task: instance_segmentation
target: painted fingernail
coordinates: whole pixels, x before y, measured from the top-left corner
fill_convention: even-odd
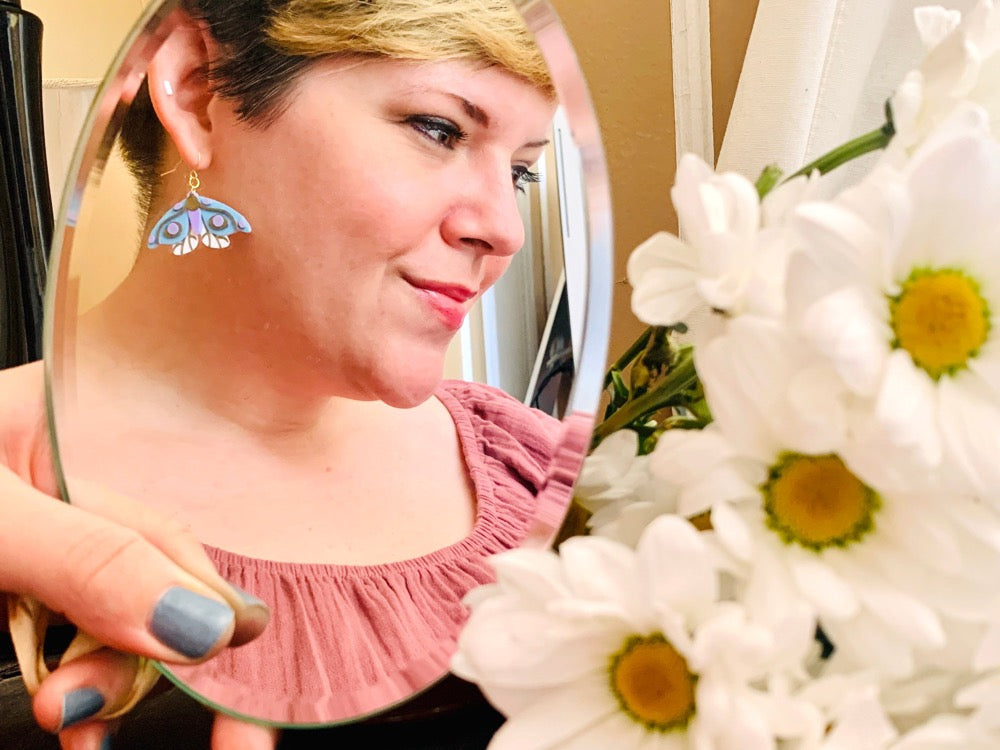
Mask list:
[[[230,584],[234,590],[244,602],[245,606],[241,612],[229,646],[240,646],[257,638],[267,625],[270,619],[271,613],[267,604],[261,599],[235,585]]]
[[[111,750],[112,744],[112,739],[110,734],[106,734],[98,750]]]
[[[98,690],[88,687],[73,690],[64,694],[62,700],[62,718],[59,731],[96,715],[105,706],[105,699]]]
[[[235,614],[229,606],[179,586],[167,590],[159,600],[154,610],[151,622],[151,631],[161,643],[189,658],[200,658],[207,654],[234,622]]]
[[[265,601],[256,596],[233,584],[229,584],[243,600],[247,607],[259,607],[268,609],[268,606]]]

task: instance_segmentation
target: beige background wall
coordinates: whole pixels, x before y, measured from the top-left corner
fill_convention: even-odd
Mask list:
[[[615,225],[616,277],[611,346],[612,355],[624,349],[643,327],[630,312],[624,265],[632,248],[658,229],[676,230],[676,219],[668,198],[674,175],[674,125],[669,0],[551,0],[575,45],[591,91],[602,130],[610,174]],[[114,56],[119,43],[148,0],[23,0],[23,8],[40,16],[45,24],[43,74],[47,78],[98,78]],[[722,138],[758,0],[715,0],[712,4],[712,56],[716,151]]]
[[[43,23],[43,77],[47,79],[58,78],[83,78],[100,79],[109,65],[126,34],[149,0],[22,0],[22,8],[39,16]]]
[[[633,317],[629,306],[630,289],[625,281],[625,266],[630,250],[657,230],[676,231],[676,216],[668,199],[675,171],[675,145],[669,0],[551,0],[577,50],[580,63],[589,84],[602,131],[611,183],[615,238],[615,293],[610,351],[612,360],[646,327]],[[717,151],[729,115],[758,0],[713,0],[711,5],[713,105]]]

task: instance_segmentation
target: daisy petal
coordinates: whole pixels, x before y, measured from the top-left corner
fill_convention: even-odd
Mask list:
[[[631,550],[621,543],[599,537],[573,537],[563,542],[559,549],[565,578],[573,593],[580,598],[615,604],[621,607],[622,611],[642,611],[639,603],[642,597],[637,587],[635,574],[636,564]]]
[[[694,288],[694,276],[688,271],[657,268],[646,272],[639,283],[634,286],[632,297],[632,312],[642,321],[651,325],[674,325],[682,321],[694,310],[704,305],[704,301]]]
[[[796,554],[787,561],[799,590],[823,613],[841,620],[851,617],[858,611],[860,604],[853,589],[823,561],[800,554]]]
[[[565,742],[599,724],[618,710],[605,675],[604,679],[593,678],[576,682],[542,696],[515,716],[511,716],[494,736],[490,744],[490,750],[546,750],[559,747]]]
[[[876,406],[876,415],[889,434],[890,440],[897,445],[915,447],[924,463],[929,466],[935,466],[940,463],[942,450],[937,422],[933,406],[935,398],[933,383],[925,373],[917,369],[906,351],[899,349],[892,352],[887,361],[884,375]]]
[[[925,47],[929,49],[938,45],[956,28],[961,20],[961,13],[956,10],[945,9],[939,6],[924,6],[914,9],[914,18],[921,40]]]
[[[951,455],[975,489],[986,496],[992,496],[994,487],[1000,486],[1000,463],[996,460],[1000,452],[1000,410],[989,397],[985,386],[974,378],[964,378],[960,384],[947,377],[940,382],[938,388],[942,430]]]
[[[714,601],[717,595],[718,577],[706,544],[698,531],[688,522],[678,517],[667,515],[655,519],[646,530],[638,545],[639,574],[648,597],[654,604],[666,604],[669,608],[682,612],[697,611]]]
[[[864,585],[858,586],[858,592],[865,607],[890,628],[915,645],[930,648],[942,647],[945,642],[945,634],[939,619],[930,608],[915,599],[887,586],[878,586],[870,578]]]
[[[559,744],[559,750],[596,750],[600,748],[613,748],[617,750],[642,750],[650,732],[641,724],[629,718],[620,712],[615,712],[584,732],[568,739]]]
[[[824,750],[882,750],[886,743],[896,738],[898,734],[893,725],[878,702],[874,689],[869,689],[851,697],[839,712],[835,723],[824,744]]]
[[[989,627],[978,648],[974,657],[973,668],[978,672],[983,672],[988,670],[1000,668],[1000,624],[992,623]]]
[[[733,554],[743,560],[749,560],[753,552],[753,542],[748,528],[743,520],[730,504],[722,502],[714,505],[711,512],[711,522],[717,536],[724,546]]]
[[[549,551],[521,548],[493,556],[490,561],[497,574],[497,580],[510,592],[516,592],[533,601],[539,601],[567,594],[569,589],[562,583],[559,559]]]

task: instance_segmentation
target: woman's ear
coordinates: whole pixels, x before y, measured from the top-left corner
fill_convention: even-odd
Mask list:
[[[178,21],[150,62],[147,74],[150,97],[158,118],[173,141],[181,158],[195,169],[204,169],[211,163],[211,140],[212,125],[208,105],[214,96],[205,72],[218,49],[207,28],[181,11],[177,11]]]

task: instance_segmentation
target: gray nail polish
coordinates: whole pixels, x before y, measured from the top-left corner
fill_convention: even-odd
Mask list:
[[[248,607],[259,607],[268,608],[266,602],[241,588],[240,587],[230,583],[231,586],[243,600]]]
[[[111,750],[112,744],[112,739],[110,734],[107,734],[102,741],[99,750]]]
[[[73,690],[64,694],[62,700],[62,717],[59,731],[96,715],[105,706],[105,699],[98,690],[88,687]]]
[[[154,610],[151,622],[151,631],[161,643],[189,658],[201,658],[218,642],[223,633],[234,623],[235,614],[229,606],[179,586],[167,590],[159,600]]]

